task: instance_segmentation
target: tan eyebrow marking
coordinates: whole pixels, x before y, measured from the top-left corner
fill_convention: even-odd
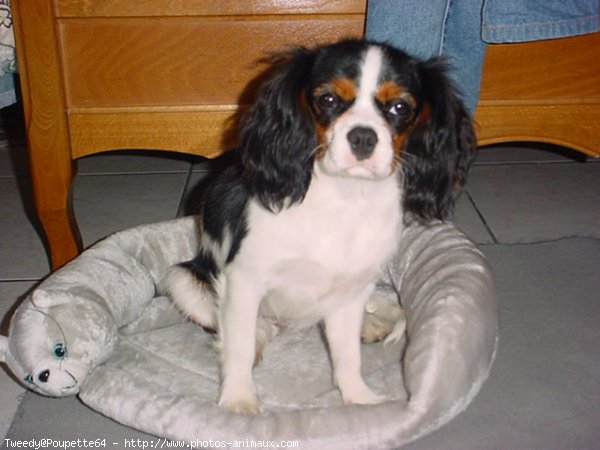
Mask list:
[[[376,93],[375,94],[376,99],[383,104],[386,104],[394,100],[402,99],[410,103],[413,108],[417,105],[416,104],[415,100],[411,94],[401,85],[389,80],[383,82],[379,85]]]
[[[351,101],[355,99],[357,94],[357,88],[356,83],[352,80],[348,78],[338,78],[331,82],[332,89],[335,94],[342,99],[346,101]]]
[[[404,91],[403,87],[391,81],[385,81],[379,85],[377,91],[375,95],[380,102],[384,104],[392,100],[400,98],[405,91]]]
[[[351,78],[337,78],[316,88],[314,94],[315,98],[324,93],[329,92],[335,95],[345,101],[350,102],[354,100],[357,94],[358,89],[356,84]]]

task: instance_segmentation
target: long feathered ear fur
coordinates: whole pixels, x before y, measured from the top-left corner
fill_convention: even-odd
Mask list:
[[[266,208],[277,211],[303,199],[310,184],[315,150],[318,144],[314,123],[306,106],[304,89],[308,81],[314,58],[313,53],[303,49],[299,49],[280,55],[274,60],[270,76],[260,88],[257,99],[242,121],[241,138],[241,154],[244,176],[251,190]]]
[[[417,125],[408,140],[404,151],[406,155],[403,166],[405,195],[404,205],[406,210],[422,221],[437,219],[445,219],[452,210],[455,196],[464,184],[469,167],[476,153],[476,140],[470,116],[463,105],[453,84],[446,76],[447,67],[442,59],[435,58],[419,64],[419,73],[425,102],[417,121]]]

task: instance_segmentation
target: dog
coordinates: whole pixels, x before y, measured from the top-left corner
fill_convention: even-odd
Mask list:
[[[471,119],[447,75],[446,63],[440,59],[420,61],[388,45],[357,40],[346,40],[312,49],[298,48],[273,56],[271,69],[240,126],[240,147],[234,163],[223,172],[205,193],[200,218],[201,238],[196,258],[169,268],[163,286],[181,310],[200,325],[217,331],[221,356],[221,386],[218,404],[231,412],[256,415],[261,410],[253,388],[252,369],[266,342],[283,328],[305,327],[322,322],[333,366],[333,377],[345,404],[373,404],[385,400],[369,388],[361,376],[360,338],[365,308],[384,266],[395,253],[404,223],[409,220],[429,221],[448,217],[456,191],[463,184],[476,147]]]

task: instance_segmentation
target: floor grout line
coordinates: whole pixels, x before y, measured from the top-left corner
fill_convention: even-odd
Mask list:
[[[577,160],[569,161],[568,160],[562,161],[542,161],[536,160],[514,161],[490,161],[474,162],[472,166],[506,166],[529,165],[566,165],[587,164],[600,163],[600,160],[594,159],[593,160],[583,161],[575,161]]]
[[[477,215],[481,221],[492,240],[494,244],[498,244],[499,242],[496,236],[489,225],[480,209],[478,207],[475,201],[468,190],[469,189],[465,189],[465,193],[467,197],[474,209]]]
[[[38,282],[45,278],[45,276],[41,276],[43,277],[35,278],[26,277],[22,278],[8,278],[6,279],[0,278],[0,283],[15,283],[30,282],[34,282],[32,283]]]
[[[185,209],[186,194],[188,191],[189,186],[193,172],[193,168],[194,164],[192,162],[188,169],[186,178],[185,179],[180,194],[177,208],[176,213],[176,217],[180,217],[184,215]]]
[[[77,176],[115,176],[138,175],[165,175],[188,174],[190,170],[173,170],[171,171],[155,171],[133,172],[94,172],[78,173]]]

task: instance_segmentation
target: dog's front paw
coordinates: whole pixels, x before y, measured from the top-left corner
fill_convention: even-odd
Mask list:
[[[234,398],[228,395],[221,395],[219,402],[219,406],[233,413],[251,416],[260,414],[261,410],[260,406],[255,396],[252,393],[251,395],[237,396]]]
[[[344,404],[350,405],[351,404],[375,404],[380,403],[386,400],[384,396],[375,394],[368,386],[361,377],[346,377],[345,379],[339,380],[337,384],[342,396]]]
[[[353,404],[361,404],[365,405],[372,404],[377,404],[382,402],[386,400],[385,396],[376,394],[371,391],[365,384],[361,386],[357,386],[350,390],[346,390],[342,393],[344,404],[348,405]]]

